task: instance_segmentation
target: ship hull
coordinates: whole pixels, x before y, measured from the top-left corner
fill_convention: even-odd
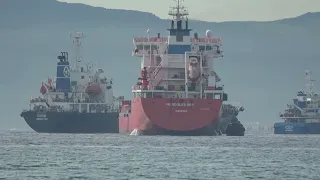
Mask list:
[[[49,112],[43,113],[32,111],[26,111],[21,113],[21,115],[25,120],[28,125],[35,131],[39,133],[100,133],[119,133],[119,127],[118,120],[119,114],[117,113],[90,113],[68,112]]]
[[[153,135],[172,136],[213,136],[220,135],[218,129],[218,125],[216,125],[213,123],[204,127],[192,130],[182,131],[174,130],[170,130],[163,128],[160,127],[154,124],[148,126],[152,126],[152,128],[144,129],[139,128],[133,129],[128,129],[130,130],[124,129],[120,129],[120,133],[123,134],[140,135],[155,136]]]
[[[237,117],[234,115],[230,115],[232,116],[222,117],[220,120],[219,126],[219,130],[220,130],[222,134],[225,134],[227,127],[232,121],[233,120],[234,120],[238,121]]]
[[[135,130],[138,135],[165,135],[188,136],[211,136],[218,135],[219,121],[221,110],[222,100],[218,99],[176,99],[154,98],[136,98],[131,101],[131,113],[129,117],[119,117],[119,125],[120,133],[133,133]]]
[[[289,123],[281,122],[279,123],[275,123],[274,126],[274,134],[320,134],[320,123]]]

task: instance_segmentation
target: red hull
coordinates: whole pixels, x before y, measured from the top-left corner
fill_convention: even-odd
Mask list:
[[[177,99],[155,98],[136,98],[131,101],[131,114],[127,117],[119,116],[119,130],[123,133],[130,133],[135,129],[145,135],[214,135],[216,134],[214,130],[219,123],[220,111],[222,103],[222,100],[218,99]]]

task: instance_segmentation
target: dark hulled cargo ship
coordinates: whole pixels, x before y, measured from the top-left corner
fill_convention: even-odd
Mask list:
[[[118,116],[119,118],[120,103],[124,97],[113,97],[113,88],[112,79],[104,76],[102,69],[97,69],[90,63],[83,62],[80,52],[81,43],[80,39],[84,38],[83,33],[76,32],[72,34],[75,53],[71,63],[67,52],[62,52],[58,59],[57,65],[56,78],[48,78],[47,82],[42,82],[40,89],[41,95],[37,98],[30,99],[29,109],[22,112],[21,115],[30,127],[37,132],[46,133],[118,133],[119,129]]]

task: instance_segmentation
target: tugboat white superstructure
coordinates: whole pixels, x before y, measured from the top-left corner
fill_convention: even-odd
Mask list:
[[[80,40],[84,38],[83,33],[77,32],[71,34],[75,50],[73,61],[69,62],[69,57],[67,52],[62,52],[58,57],[56,78],[48,78],[47,82],[43,82],[40,88],[41,96],[30,100],[30,109],[22,112],[21,115],[30,127],[37,132],[52,133],[118,133],[118,116],[120,108],[120,103],[124,97],[113,97],[113,83],[111,78],[105,77],[103,69],[98,69],[94,68],[92,63],[84,63],[80,51],[82,45]]]
[[[296,98],[293,99],[293,104],[287,105],[287,109],[285,109],[284,113],[280,113],[280,118],[284,120],[284,122],[278,122],[274,124],[274,134],[320,134],[320,96],[313,91],[312,74],[311,70],[307,70],[305,73],[306,77],[306,92],[300,91],[297,93]]]

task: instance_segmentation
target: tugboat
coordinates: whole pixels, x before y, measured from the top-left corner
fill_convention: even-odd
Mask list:
[[[69,62],[68,52],[62,52],[58,57],[56,78],[48,78],[47,82],[42,82],[40,89],[41,96],[31,99],[29,105],[29,109],[22,112],[21,115],[29,126],[35,131],[41,133],[119,133],[119,128],[118,119],[122,97],[113,97],[113,82],[111,78],[108,78],[103,75],[104,71],[93,67],[92,63],[83,63],[80,51],[81,43],[80,39],[84,38],[83,33],[79,32],[71,33],[75,50],[75,54],[73,63]]]
[[[222,114],[220,122],[220,132],[221,134],[225,134],[228,136],[244,136],[245,130],[244,126],[241,123],[238,119],[237,117],[239,113],[244,111],[244,107],[242,106],[238,103],[227,103],[227,102],[223,104],[222,109]]]
[[[140,57],[141,61],[141,75],[138,79],[138,82],[132,87],[133,99],[122,101],[122,108],[119,119],[119,129],[121,133],[136,135],[167,135],[190,136],[212,136],[221,135],[219,126],[221,118],[223,102],[227,100],[227,95],[224,91],[224,87],[220,82],[221,80],[214,70],[214,59],[223,57],[222,44],[222,38],[213,38],[210,29],[205,32],[206,37],[199,37],[197,32],[190,36],[191,30],[188,25],[187,10],[181,4],[180,0],[178,0],[176,7],[171,8],[169,15],[173,16],[168,37],[161,37],[159,32],[156,37],[150,37],[150,30],[147,30],[148,37],[134,37],[133,41],[134,45],[133,56]]]
[[[235,119],[232,119],[230,123],[227,126],[225,130],[225,134],[228,136],[244,136],[245,130],[244,126],[240,123],[241,122],[236,119],[238,118],[233,118]]]
[[[285,109],[284,113],[280,113],[280,118],[284,120],[284,122],[278,122],[274,124],[274,134],[320,134],[320,96],[313,92],[313,85],[312,74],[311,70],[306,70],[305,74],[306,76],[306,92],[300,91],[297,93],[296,98],[293,99],[293,104],[287,104],[287,109]]]

